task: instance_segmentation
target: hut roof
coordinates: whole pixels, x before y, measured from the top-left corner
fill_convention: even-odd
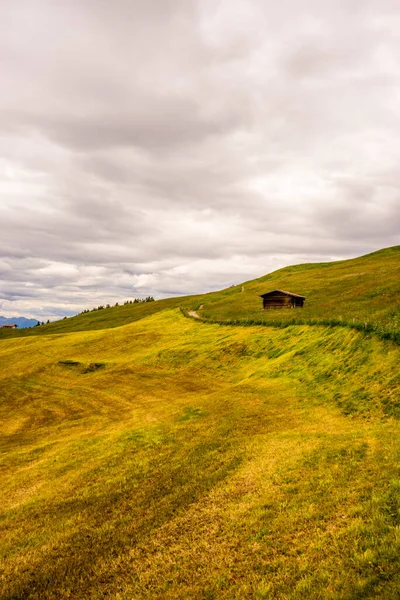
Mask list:
[[[276,290],[271,290],[271,291],[261,295],[259,296],[263,298],[268,296],[274,293],[278,292],[282,294],[303,299],[305,299],[305,296],[304,296],[287,291],[279,289],[274,289]]]

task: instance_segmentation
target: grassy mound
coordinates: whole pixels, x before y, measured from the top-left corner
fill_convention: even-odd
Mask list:
[[[0,440],[1,446],[0,599],[46,600],[63,598],[178,599],[308,598],[312,599],[397,598],[400,594],[398,559],[400,547],[399,415],[400,411],[399,346],[343,328],[292,326],[285,329],[224,326],[194,322],[175,310],[162,312],[123,327],[58,335],[18,337],[0,341]],[[103,366],[85,373],[89,364]]]

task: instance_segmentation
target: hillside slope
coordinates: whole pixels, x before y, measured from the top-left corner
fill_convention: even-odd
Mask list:
[[[197,296],[181,297],[164,299],[154,302],[122,305],[117,307],[112,307],[107,309],[95,310],[72,317],[53,322],[42,326],[31,329],[9,331],[0,329],[0,338],[19,337],[67,333],[81,331],[99,330],[117,327],[140,320],[158,312],[181,306],[190,308],[196,301]]]
[[[249,318],[271,322],[299,318],[312,321],[322,319],[337,319],[349,322],[376,324],[390,330],[400,331],[400,245],[354,259],[328,263],[307,264],[287,267],[253,281],[226,290],[218,295],[211,295],[204,303],[203,316],[220,320]],[[287,290],[306,296],[305,308],[293,310],[263,310],[259,295],[276,288]]]
[[[54,600],[62,598],[177,599],[241,599],[245,598],[310,599],[397,598],[400,594],[398,562],[400,547],[399,421],[400,409],[399,347],[348,329],[301,326],[278,329],[258,327],[226,327],[185,319],[178,310],[168,310],[115,329],[0,340],[0,442],[1,446],[0,533],[0,600]]]
[[[333,319],[377,326],[389,331],[400,332],[400,245],[378,251],[359,258],[335,262],[306,264],[287,267],[257,279],[218,292],[166,299],[148,303],[121,306],[88,313],[29,330],[5,332],[0,330],[0,338],[33,335],[41,335],[117,327],[141,319],[157,312],[181,306],[188,309],[198,309],[203,306],[200,314],[206,318],[218,320],[249,319],[271,323],[281,321],[290,321],[294,318],[312,321],[323,319]],[[260,294],[275,288],[283,289],[306,295],[305,308],[292,311],[287,309],[263,311]]]

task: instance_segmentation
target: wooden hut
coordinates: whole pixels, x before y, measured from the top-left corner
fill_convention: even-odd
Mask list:
[[[263,300],[263,308],[266,309],[293,308],[303,307],[305,300],[305,296],[300,295],[290,292],[278,289],[275,289],[260,296]]]
[[[1,328],[6,329],[16,329],[17,327],[17,325],[15,324],[2,324],[4,325],[0,325]]]

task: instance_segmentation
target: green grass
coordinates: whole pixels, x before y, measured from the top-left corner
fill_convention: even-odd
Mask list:
[[[400,335],[400,245],[354,259],[329,263],[318,263],[293,266],[282,269],[253,281],[226,290],[218,295],[210,295],[209,299],[200,301],[205,307],[199,312],[206,318],[217,320],[228,320],[247,319],[272,323],[290,322],[300,319],[305,322],[313,323],[323,321],[329,321],[381,332],[392,332]],[[306,296],[305,308],[293,309],[263,310],[259,295],[276,288],[292,291]]]
[[[75,316],[57,321],[38,327],[28,328],[13,330],[4,330],[0,329],[0,339],[5,338],[67,333],[74,332],[107,329],[121,326],[147,317],[158,312],[180,306],[187,307],[191,307],[196,301],[197,296],[188,296],[181,298],[172,298],[160,300],[155,302],[131,304],[97,310]]]
[[[0,509],[0,599],[46,600],[64,598],[171,599],[392,599],[400,597],[400,456],[399,425],[400,407],[399,346],[347,328],[300,325],[283,328],[225,326],[186,319],[179,310],[160,310],[158,302],[112,310],[60,322],[60,329],[73,323],[78,332],[50,334],[57,325],[48,326],[47,335],[14,336],[0,341]],[[217,317],[224,303],[234,302],[229,319],[260,286],[288,287],[302,293],[308,290],[269,281],[251,283],[252,291],[227,290],[202,310]],[[297,268],[310,289],[317,289],[312,274],[336,267]],[[99,329],[100,321],[109,313],[113,328]],[[162,311],[147,317],[137,310]],[[186,306],[194,308],[198,299],[191,298]],[[119,321],[137,321],[117,328]],[[392,274],[384,282],[389,290]],[[85,321],[89,331],[79,331]]]
[[[174,599],[390,599],[400,597],[400,455],[399,426],[400,409],[399,340],[400,247],[393,247],[354,260],[290,267],[221,292],[104,309],[29,330],[0,332],[0,600],[46,600],[63,598]],[[305,309],[263,311],[258,295],[276,287],[307,295]],[[183,318],[195,308],[205,322]]]

